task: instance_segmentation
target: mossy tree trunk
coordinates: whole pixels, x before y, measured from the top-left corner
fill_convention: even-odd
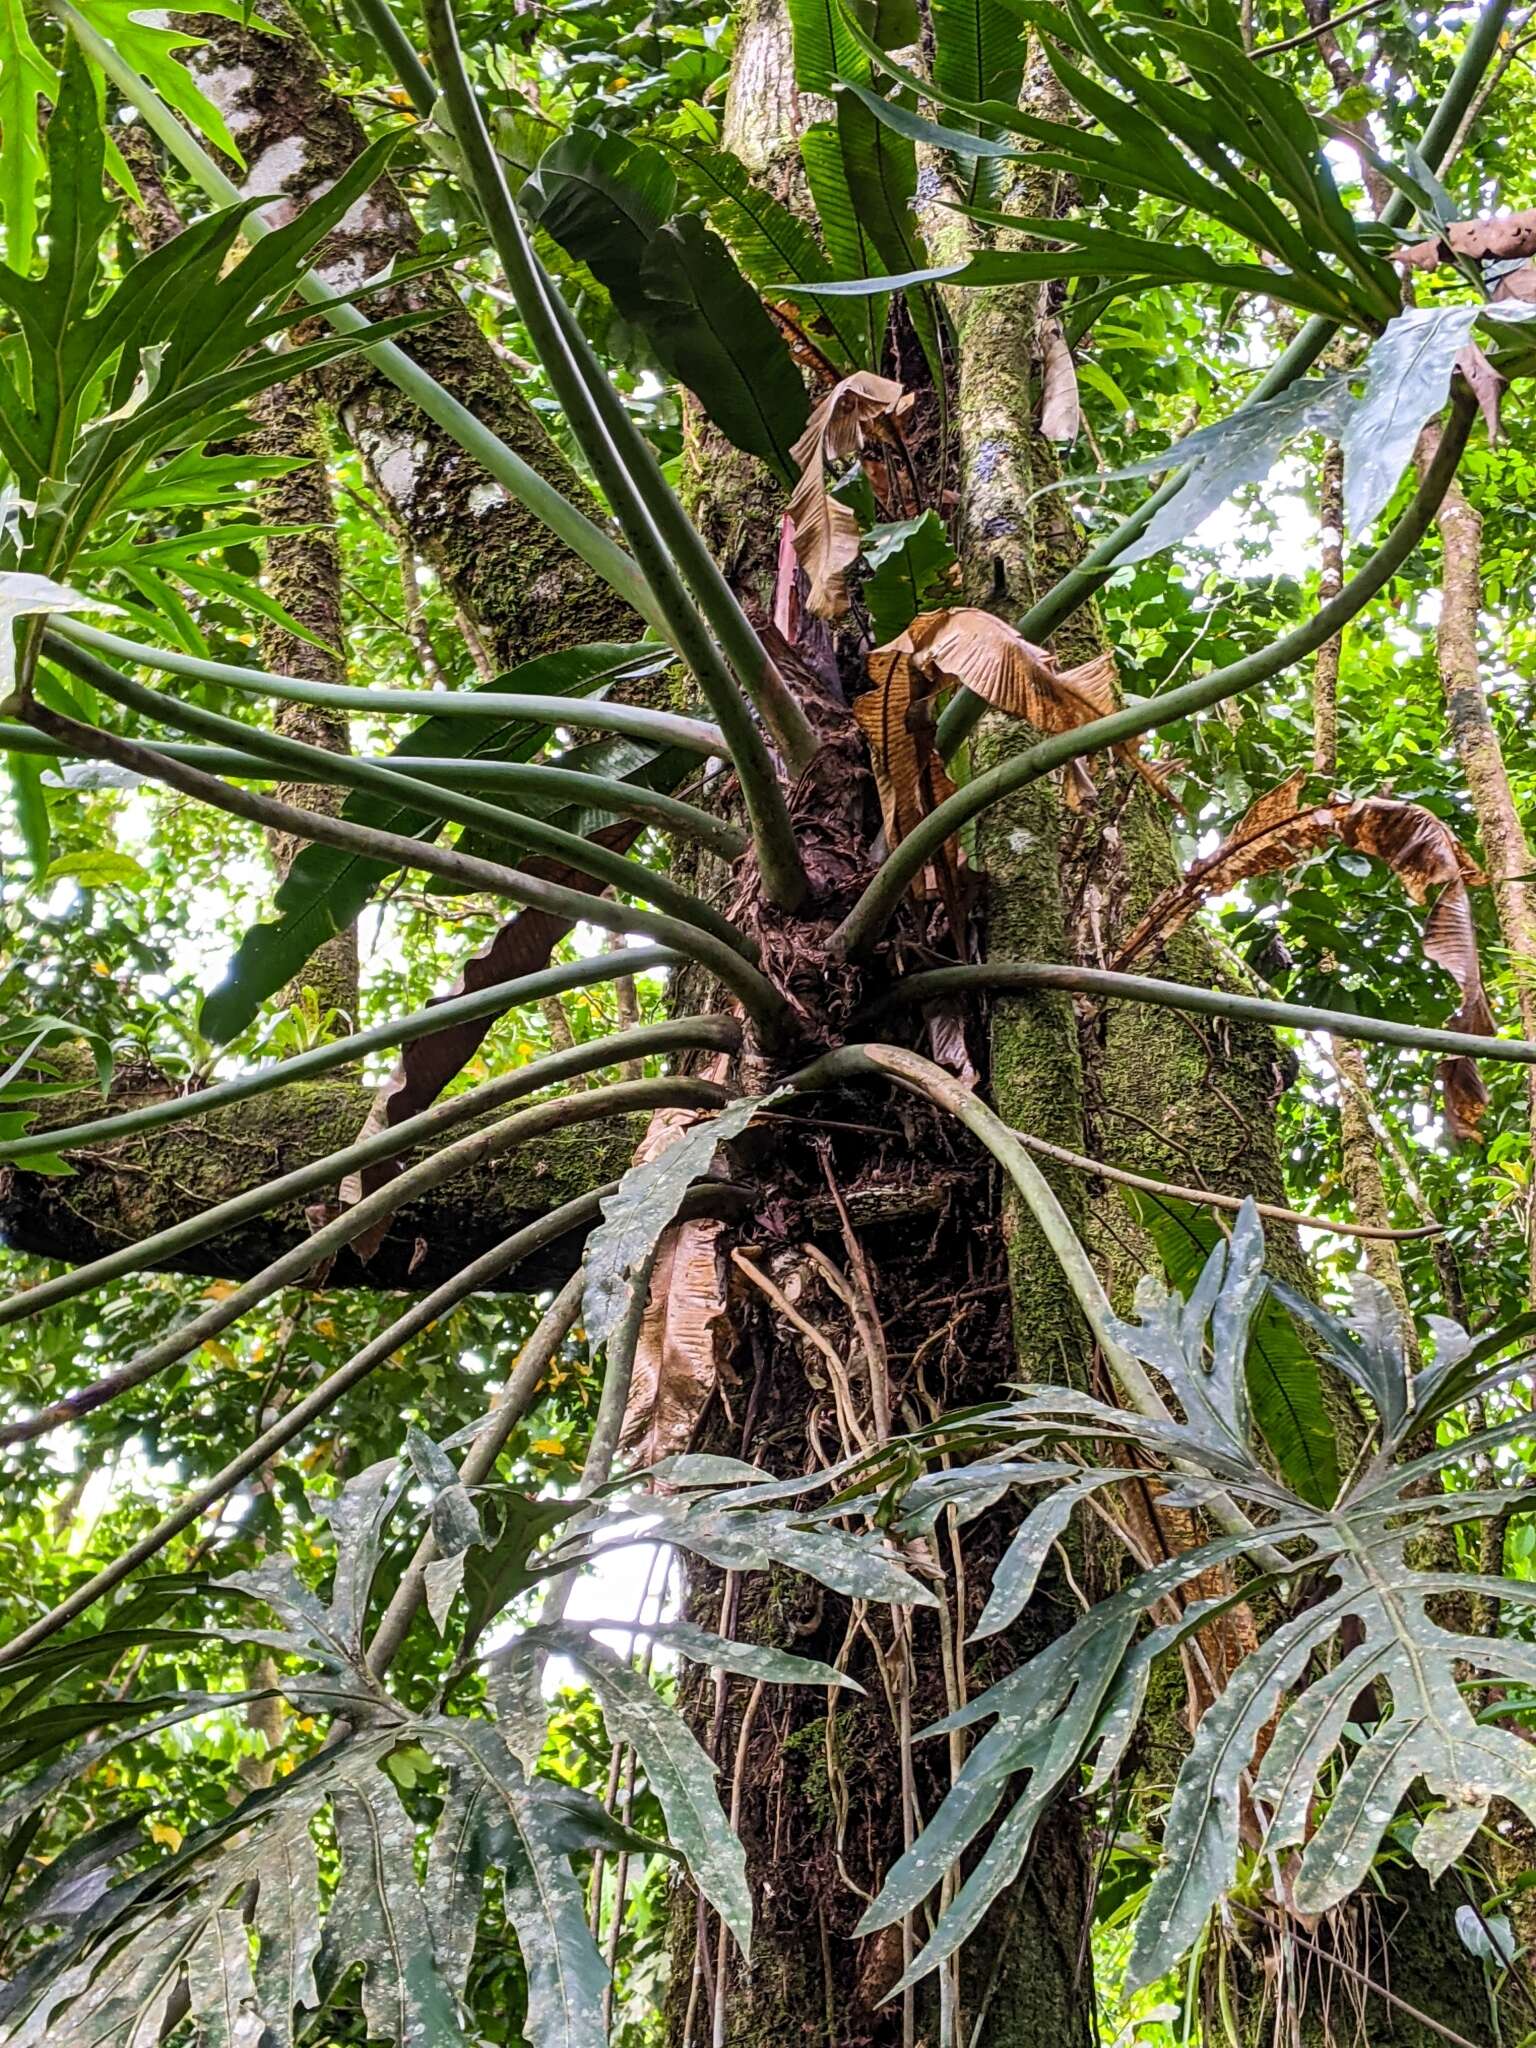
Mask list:
[[[260,523],[303,530],[273,535],[265,548],[266,592],[281,605],[303,634],[263,617],[260,636],[262,665],[268,672],[340,683],[347,680],[341,555],[329,471],[329,447],[318,405],[319,392],[307,380],[275,386],[257,402],[253,453],[282,458],[297,466],[262,483],[256,501]],[[321,1018],[332,1017],[334,1032],[358,1027],[359,967],[357,930],[354,925],[326,940],[310,958],[287,997],[296,1001],[304,989],[313,989]],[[350,752],[349,724],[345,714],[310,705],[278,702],[273,723],[279,733],[334,752]],[[277,785],[275,795],[300,807],[336,814],[342,809],[343,791],[311,785]],[[272,834],[271,849],[281,879],[304,843],[291,835]]]
[[[639,638],[639,623],[621,600],[360,354],[333,368],[325,381],[337,415],[402,541],[439,573],[452,599],[479,632],[495,664],[505,668],[572,641]],[[271,195],[267,218],[280,221],[329,184],[359,155],[365,138],[348,105],[328,85],[325,59],[283,0],[264,0],[258,12],[283,32],[277,36],[223,17],[186,16],[206,41],[187,58],[203,89],[222,113],[246,160],[236,179],[248,195]],[[428,274],[373,294],[367,304],[375,318],[430,306],[438,316],[408,337],[407,349],[447,390],[566,495],[581,503],[588,494],[550,438],[507,364],[443,280]],[[419,252],[416,229],[398,189],[385,177],[325,243],[316,268],[335,289],[346,289]]]

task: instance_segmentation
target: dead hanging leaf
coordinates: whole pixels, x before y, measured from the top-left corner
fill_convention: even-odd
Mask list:
[[[1114,710],[1115,660],[1109,652],[1064,672],[1048,651],[1029,642],[1004,620],[978,608],[958,607],[921,615],[883,651],[907,652],[934,689],[944,685],[964,685],[996,709],[1023,719],[1048,735],[1070,732]],[[1165,800],[1179,808],[1160,770],[1143,760],[1135,742],[1114,749]],[[1075,771],[1087,781],[1087,769],[1075,763]]]
[[[1422,806],[1394,798],[1333,799],[1305,808],[1298,802],[1307,771],[1299,771],[1256,800],[1231,834],[1156,900],[1125,941],[1115,965],[1121,969],[1154,944],[1164,943],[1208,897],[1225,893],[1244,880],[1285,870],[1326,845],[1337,843],[1386,863],[1416,903],[1432,903],[1420,937],[1425,956],[1452,976],[1463,999],[1447,1028],[1490,1036],[1495,1028],[1482,981],[1469,889],[1487,880],[1443,821]],[[1459,1056],[1443,1063],[1440,1070],[1449,1127],[1458,1138],[1474,1137],[1488,1097],[1473,1060]]]
[[[1039,426],[1043,438],[1058,443],[1072,443],[1077,439],[1081,424],[1081,414],[1078,381],[1072,354],[1060,322],[1052,318],[1046,325],[1043,336],[1042,365],[1042,400]]]
[[[938,754],[935,737],[934,686],[919,672],[910,653],[881,649],[868,655],[867,666],[875,687],[854,699],[852,712],[868,740],[888,847],[894,848],[920,821],[955,791]],[[957,936],[964,928],[958,843],[950,841],[913,881],[913,893],[923,898],[943,900]]]
[[[855,514],[830,494],[827,472],[847,465],[883,426],[887,432],[910,408],[913,399],[896,382],[865,371],[843,378],[813,407],[807,426],[790,453],[802,472],[788,506],[796,553],[810,585],[806,608],[821,618],[838,617],[849,609],[846,571],[858,557],[860,534]]]
[[[731,1331],[721,1255],[722,1223],[707,1218],[668,1225],[660,1241],[635,1351],[632,1380],[621,1432],[621,1446],[636,1464],[645,1465],[687,1450],[725,1366]],[[672,1109],[655,1112],[633,1162],[642,1166],[666,1150],[702,1118],[699,1112]]]
[[[920,675],[910,654],[882,649],[869,654],[867,665],[874,688],[853,699],[853,713],[869,742],[888,845],[895,846],[954,789],[934,748],[933,686]]]
[[[1507,381],[1495,367],[1479,344],[1472,340],[1457,355],[1455,367],[1462,373],[1473,393],[1486,426],[1490,443],[1496,443],[1500,437],[1502,397]]]
[[[1437,1067],[1437,1077],[1441,1087],[1448,1128],[1456,1139],[1477,1141],[1479,1128],[1488,1106],[1488,1090],[1475,1060],[1462,1054],[1442,1060]]]

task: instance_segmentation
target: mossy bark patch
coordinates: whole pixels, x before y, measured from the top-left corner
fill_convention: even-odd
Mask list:
[[[349,1144],[356,1138],[372,1100],[370,1090],[346,1082],[318,1081],[66,1156],[77,1171],[65,1179],[0,1165],[0,1241],[15,1250],[79,1264],[195,1217],[229,1196]],[[484,1163],[398,1211],[374,1257],[365,1264],[349,1251],[338,1257],[329,1274],[331,1284],[422,1290],[438,1285],[502,1239],[627,1168],[646,1121],[633,1116],[550,1133],[525,1148]],[[311,1234],[302,1200],[204,1242],[173,1262],[175,1270],[236,1280],[249,1277]],[[567,1278],[580,1257],[578,1242],[555,1244],[506,1278],[508,1288],[529,1292]],[[71,1119],[79,1119],[79,1097],[68,1097]]]

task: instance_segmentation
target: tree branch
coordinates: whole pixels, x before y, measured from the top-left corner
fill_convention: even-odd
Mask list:
[[[126,1365],[25,1419],[0,1429],[0,1445],[27,1441],[73,1421],[155,1377],[227,1327],[280,1288],[303,1279],[318,1264],[391,1215],[403,1200],[442,1184],[456,1174],[548,1132],[596,1120],[617,1110],[665,1107],[720,1108],[730,1099],[728,1091],[710,1083],[675,1078],[635,1083],[619,1083],[538,1104],[451,1144],[352,1206],[203,1313],[137,1353]],[[34,1313],[33,1302],[45,1290],[40,1287],[5,1305],[5,1321]]]
[[[340,1182],[346,1175],[434,1139],[456,1126],[543,1088],[613,1063],[642,1040],[652,1053],[685,1046],[730,1050],[739,1040],[739,1028],[731,1018],[693,1018],[644,1028],[636,1034],[615,1034],[542,1058],[385,1128],[290,1173],[195,1214],[182,1223],[70,1273],[37,1284],[0,1304],[0,1326],[21,1320],[114,1279],[177,1258],[194,1245],[273,1209]],[[501,1153],[520,1140],[516,1133],[479,1152],[490,1132],[481,1132],[430,1158],[348,1209],[341,1223],[357,1218],[366,1207],[370,1216],[354,1230],[333,1225],[326,1245],[339,1250],[352,1242],[369,1221],[387,1219],[399,1203],[439,1185],[455,1173]],[[662,1079],[603,1088],[540,1106],[546,1112],[565,1106],[568,1114],[526,1128],[523,1137],[616,1112],[652,1108],[655,1090],[682,1089],[688,1100],[716,1105],[722,1092],[711,1084]],[[326,1251],[311,1237],[289,1257],[310,1252],[306,1270]],[[595,1106],[577,1112],[575,1102]],[[509,1125],[491,1127],[505,1134]]]

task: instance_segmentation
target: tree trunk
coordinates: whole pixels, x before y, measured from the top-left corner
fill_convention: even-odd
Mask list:
[[[306,381],[276,385],[257,402],[254,450],[259,455],[298,459],[298,467],[265,482],[258,491],[258,517],[262,524],[303,527],[304,531],[274,535],[265,545],[267,591],[312,638],[306,639],[264,617],[260,635],[262,664],[268,672],[340,683],[347,680],[341,561],[329,472],[329,446],[317,409],[318,392]],[[356,926],[333,935],[316,949],[286,996],[293,1003],[307,987],[315,992],[321,1019],[334,1018],[333,1036],[359,1026],[359,958]],[[278,702],[273,721],[278,733],[340,753],[351,751],[346,714],[315,706]],[[334,815],[342,809],[343,791],[310,785],[278,784],[273,793],[281,800]],[[272,834],[271,851],[281,880],[304,842],[292,836]]]
[[[342,425],[405,543],[438,571],[455,603],[482,633],[495,663],[504,668],[580,640],[639,638],[640,624],[620,599],[360,354],[334,367],[325,380]],[[324,57],[282,0],[265,0],[259,12],[283,31],[279,37],[219,17],[188,16],[206,41],[186,58],[204,91],[222,112],[247,164],[238,181],[246,194],[274,196],[266,218],[280,222],[335,179],[363,149],[363,133],[346,103],[329,88]],[[520,390],[510,368],[441,277],[423,275],[371,296],[366,305],[375,317],[431,306],[438,317],[406,338],[406,348],[447,390],[566,495],[581,503],[588,496]],[[396,187],[387,177],[348,216],[320,251],[317,270],[340,291],[419,253],[416,228]]]

